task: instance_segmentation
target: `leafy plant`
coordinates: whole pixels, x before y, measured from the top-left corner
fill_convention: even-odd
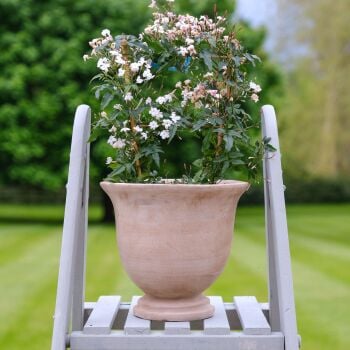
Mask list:
[[[259,85],[248,79],[247,68],[260,60],[257,56],[246,51],[236,36],[235,27],[229,26],[226,17],[215,15],[214,19],[204,16],[199,17],[177,14],[172,11],[172,1],[167,0],[162,8],[153,0],[150,7],[154,8],[153,21],[138,37],[130,35],[118,35],[114,39],[108,29],[103,30],[100,38],[93,39],[90,43],[92,50],[90,54],[83,56],[85,60],[96,59],[100,73],[93,78],[95,95],[100,101],[101,111],[95,116],[91,142],[108,131],[109,136],[107,141],[113,151],[105,163],[112,169],[107,180],[121,182],[160,182],[159,169],[165,156],[163,147],[175,138],[181,139],[182,132],[190,132],[201,141],[201,158],[186,166],[181,181],[188,183],[215,183],[224,178],[231,168],[245,169],[251,179],[256,176],[264,148],[269,147],[268,140],[255,141],[250,132],[254,128],[259,127],[242,106],[247,100],[258,101],[261,89]],[[161,94],[163,82],[176,77],[177,81],[172,90]]]

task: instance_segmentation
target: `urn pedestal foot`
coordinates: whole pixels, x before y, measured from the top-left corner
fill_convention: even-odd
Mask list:
[[[164,299],[153,297],[149,295],[145,295],[139,299],[138,303],[134,308],[134,315],[144,319],[160,321],[191,321],[205,319],[213,316],[215,309],[210,303],[209,299],[201,294],[190,298],[172,299]]]

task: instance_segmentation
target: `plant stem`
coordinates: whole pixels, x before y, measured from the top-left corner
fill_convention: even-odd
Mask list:
[[[130,68],[129,59],[129,48],[128,43],[126,39],[121,40],[121,52],[122,56],[125,61],[126,62],[124,66],[125,72],[124,74],[125,82],[128,85],[132,83],[132,73]],[[135,164],[138,178],[142,176],[141,162],[138,158],[135,162]],[[136,125],[134,117],[130,115],[129,117],[131,129],[135,136],[135,131],[134,129]],[[135,139],[134,139],[132,144],[135,154],[139,153],[139,148],[137,143]]]
[[[223,140],[223,133],[221,132],[219,132],[217,136],[216,154],[216,156],[219,156],[221,148],[221,147]],[[220,125],[220,128],[223,128],[224,126],[225,125]]]

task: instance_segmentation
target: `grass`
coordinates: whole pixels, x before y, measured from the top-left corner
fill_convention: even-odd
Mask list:
[[[60,247],[63,208],[59,206],[29,206],[0,205],[0,349],[13,350],[24,349],[28,350],[49,349],[51,337]],[[311,206],[289,206],[288,215],[299,332],[303,339],[303,348],[309,350],[341,350],[350,348],[349,320],[350,310],[350,215],[350,205],[313,205]],[[225,300],[230,300],[232,295],[256,295],[261,302],[267,300],[266,277],[266,266],[263,209],[258,207],[242,207],[238,212],[233,249],[225,271],[207,293],[211,295],[222,295]],[[128,278],[121,266],[115,245],[114,226],[98,224],[96,220],[101,213],[100,209],[93,207],[91,211],[92,222],[89,229],[86,300],[94,301],[102,294],[121,294],[124,300],[130,299],[131,295],[141,293]]]

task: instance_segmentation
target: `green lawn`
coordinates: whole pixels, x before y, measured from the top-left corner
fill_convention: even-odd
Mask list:
[[[28,350],[49,349],[51,335],[60,248],[62,207],[14,206],[0,205],[0,349],[13,350],[24,349]],[[309,350],[342,350],[350,348],[350,205],[315,205],[311,206],[289,206],[288,214],[299,331],[303,338],[303,348]],[[251,208],[243,207],[238,210],[235,238],[231,256],[225,271],[207,293],[211,295],[223,295],[225,300],[230,300],[232,295],[256,295],[260,301],[265,301],[267,296],[264,232],[264,221],[262,208]],[[101,294],[121,294],[126,301],[131,295],[141,293],[130,281],[121,267],[115,244],[114,227],[95,223],[100,214],[99,208],[93,208],[90,215],[94,222],[90,224],[88,250],[87,283],[87,300],[94,301]],[[44,222],[38,222],[39,218],[44,218]]]

